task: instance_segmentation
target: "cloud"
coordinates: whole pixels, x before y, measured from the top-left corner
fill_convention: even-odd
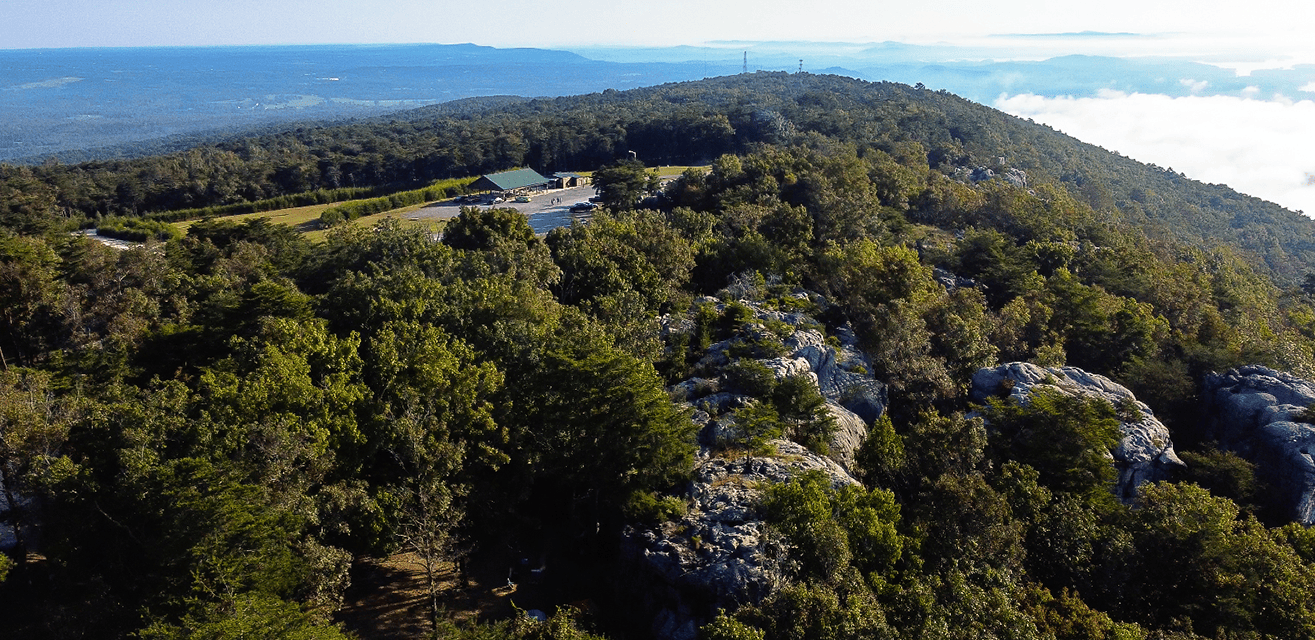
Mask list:
[[[1315,102],[1276,96],[1274,100],[1259,100],[1230,96],[1194,96],[1178,98],[1157,94],[1106,92],[1095,98],[1052,98],[1027,94],[1000,97],[993,106],[1011,114],[1044,123],[1084,141],[1104,147],[1140,161],[1174,169],[1202,182],[1227,184],[1235,190],[1315,215],[1315,188],[1306,177],[1315,172],[1315,126]]]
[[[1307,92],[1315,92],[1315,80],[1306,84],[1299,88],[1300,91]]]
[[[1197,80],[1184,78],[1179,80],[1180,84],[1188,88],[1192,93],[1198,93],[1208,87],[1210,83],[1204,80],[1198,81]]]
[[[42,88],[54,88],[84,80],[84,78],[76,77],[63,77],[59,78],[55,78],[42,81],[34,82],[6,87],[10,90],[26,90]]]
[[[1145,37],[1145,34],[1129,32],[1112,32],[1090,31],[1082,31],[1080,32],[1044,33],[1025,33],[1003,34],[993,34],[987,37],[1008,37],[1031,38],[1093,38],[1116,37]]]

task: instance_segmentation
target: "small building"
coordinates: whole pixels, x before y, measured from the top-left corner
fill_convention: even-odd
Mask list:
[[[510,171],[483,175],[468,188],[473,191],[521,192],[547,189],[554,182],[531,169],[521,169]]]
[[[568,172],[558,172],[553,174],[554,188],[565,188],[581,186],[589,184],[589,179],[579,174]]]

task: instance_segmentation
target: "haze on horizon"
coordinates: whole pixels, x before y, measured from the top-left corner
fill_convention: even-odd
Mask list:
[[[1138,34],[1162,40],[1169,35],[1193,53],[1307,57],[1312,51],[1297,16],[1303,7],[1292,0],[1259,0],[1245,4],[1222,0],[1200,2],[1112,0],[1102,3],[1072,4],[1057,12],[1053,4],[1034,0],[1002,0],[992,3],[952,0],[936,3],[872,3],[859,0],[821,0],[807,5],[779,0],[726,0],[715,3],[690,0],[670,0],[659,4],[626,0],[582,0],[550,8],[525,0],[495,0],[483,3],[428,2],[421,0],[77,0],[7,0],[7,19],[0,24],[0,48],[58,48],[67,47],[470,42],[500,47],[673,46],[732,40],[777,41],[960,43],[1003,34],[1071,34],[1087,32]]]
[[[929,45],[921,53],[947,60],[1041,60],[1072,54],[1189,60],[1234,70],[1239,77],[1269,68],[1315,72],[1315,43],[1303,34],[1305,6],[1290,0],[1260,0],[1252,3],[1121,0],[1065,6],[1062,11],[1037,0],[1005,0],[988,4],[959,0],[937,3],[872,3],[855,0],[825,0],[806,5],[795,2],[733,0],[715,3],[674,0],[660,4],[624,1],[586,0],[549,8],[526,0],[496,0],[484,3],[439,3],[413,0],[8,0],[0,28],[0,49],[308,44],[448,43],[565,49],[598,59],[642,52],[643,47],[690,47],[691,57],[739,57],[741,51],[798,48],[806,70],[819,69],[829,59],[817,51],[859,51],[883,42]],[[1053,85],[1016,86],[984,103],[1050,125],[1085,141],[1210,182],[1221,182],[1247,193],[1315,214],[1315,102],[1315,78],[1293,93],[1265,95],[1249,86],[1227,91],[1199,77],[1176,78],[1192,95],[1162,95],[1138,89],[1074,96]],[[0,90],[10,87],[0,67]]]

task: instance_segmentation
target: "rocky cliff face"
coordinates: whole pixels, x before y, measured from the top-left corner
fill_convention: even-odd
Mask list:
[[[1280,499],[1294,520],[1308,526],[1315,523],[1315,464],[1310,451],[1315,450],[1315,425],[1309,424],[1306,408],[1315,403],[1315,384],[1287,373],[1253,365],[1207,376],[1203,385],[1203,398],[1207,420],[1207,434],[1222,446],[1256,463],[1258,472],[1281,492]]]
[[[765,527],[758,509],[763,487],[786,482],[805,471],[820,470],[837,486],[858,483],[849,473],[856,451],[866,437],[868,424],[885,413],[886,387],[866,373],[870,365],[851,332],[841,329],[829,343],[812,318],[804,314],[779,312],[748,301],[741,301],[755,316],[742,336],[711,345],[695,368],[703,375],[674,384],[671,392],[695,408],[695,421],[703,426],[700,436],[701,449],[694,477],[685,494],[690,509],[680,520],[651,527],[629,527],[622,538],[624,584],[619,585],[623,597],[641,599],[652,614],[650,631],[658,639],[696,640],[699,626],[711,621],[718,610],[761,600],[783,579],[777,563],[788,553],[785,544]],[[801,375],[812,381],[826,400],[826,406],[838,425],[826,456],[820,456],[793,442],[778,439],[767,443],[776,453],[760,456],[741,450],[725,450],[722,444],[737,437],[732,412],[754,400],[724,389],[720,369],[730,364],[738,343],[757,340],[778,343],[783,354],[757,360],[778,380]],[[688,318],[665,318],[666,330],[691,331]],[[702,300],[723,311],[726,305],[711,298]]]
[[[730,455],[703,450],[688,495],[691,507],[682,519],[649,528],[627,528],[622,545],[627,570],[629,596],[645,600],[649,611],[655,612],[650,628],[655,638],[675,640],[696,640],[698,627],[712,620],[718,610],[758,601],[769,593],[783,577],[777,563],[785,554],[783,543],[768,532],[757,509],[764,486],[787,482],[796,475],[818,469],[830,478],[834,486],[858,483],[833,461],[814,454],[794,442],[774,440],[775,456]]]
[[[1040,386],[1046,386],[1067,394],[1101,398],[1116,406],[1131,401],[1140,410],[1141,420],[1121,423],[1122,438],[1117,448],[1111,452],[1112,460],[1119,473],[1115,494],[1121,501],[1130,502],[1135,499],[1137,487],[1145,482],[1168,479],[1174,469],[1186,466],[1174,452],[1168,429],[1154,417],[1154,412],[1124,387],[1102,376],[1088,373],[1073,367],[1043,367],[1028,363],[1017,362],[979,370],[972,379],[971,397],[979,402],[1001,393],[1007,387],[1011,398],[1024,404],[1032,390]]]
[[[741,301],[760,323],[777,323],[777,332],[769,331],[763,324],[754,327],[744,335],[711,345],[698,363],[698,369],[713,375],[731,362],[730,351],[745,340],[779,341],[785,354],[757,360],[779,380],[800,375],[810,378],[827,401],[827,408],[836,421],[837,429],[829,444],[829,456],[847,470],[852,467],[854,453],[867,436],[867,425],[884,414],[887,403],[887,387],[867,373],[871,366],[865,355],[858,349],[856,337],[846,327],[837,331],[830,345],[813,319],[805,314],[776,311],[748,301]],[[715,375],[688,379],[674,386],[674,394],[708,414],[712,425],[703,431],[702,444],[715,447],[717,439],[730,434],[734,427],[722,415],[751,402],[752,398],[720,390],[721,382]],[[691,330],[685,318],[666,318],[667,330]],[[726,304],[711,298],[705,298],[701,302],[714,304],[718,312],[724,311]],[[783,339],[778,334],[782,325],[790,329]]]

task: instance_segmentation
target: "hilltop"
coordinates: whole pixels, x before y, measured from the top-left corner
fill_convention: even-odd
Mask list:
[[[0,169],[0,617],[0,635],[30,638],[346,638],[355,630],[383,635],[560,640],[589,638],[1167,640],[1315,638],[1315,534],[1307,529],[1315,487],[1306,446],[1314,441],[1315,287],[1294,287],[1309,268],[1310,221],[1292,212],[1116,155],[942,92],[810,74],[757,73],[622,92],[453,105],[345,125],[305,127],[139,160]],[[538,234],[516,208],[460,207],[439,234],[392,219],[367,228],[327,214],[322,242],[264,218],[198,220],[158,241],[148,232],[188,208],[351,196],[362,213],[448,195],[468,176],[511,167],[589,169],[601,201],[589,220]],[[142,246],[117,252],[70,231],[85,223],[127,224],[148,236]],[[666,181],[644,163],[686,166]]]
[[[546,171],[590,169],[632,151],[649,164],[704,164],[724,153],[742,153],[762,144],[787,144],[821,138],[852,146],[861,154],[874,150],[901,157],[917,155],[919,164],[947,176],[981,167],[998,174],[1021,169],[1031,185],[1054,184],[1099,212],[1105,224],[1136,227],[1149,237],[1182,242],[1206,249],[1222,244],[1239,250],[1282,285],[1293,286],[1315,267],[1315,222],[1295,212],[1218,185],[1198,183],[1168,169],[1133,161],[1050,129],[948,94],[891,83],[870,83],[843,77],[763,72],[554,99],[487,98],[432,106],[352,124],[313,126],[200,147],[175,154],[138,160],[3,169],[2,178],[10,182],[28,175],[53,187],[48,194],[34,193],[73,215],[130,215],[231,203],[317,189],[416,184],[443,178],[471,176],[523,165]]]

